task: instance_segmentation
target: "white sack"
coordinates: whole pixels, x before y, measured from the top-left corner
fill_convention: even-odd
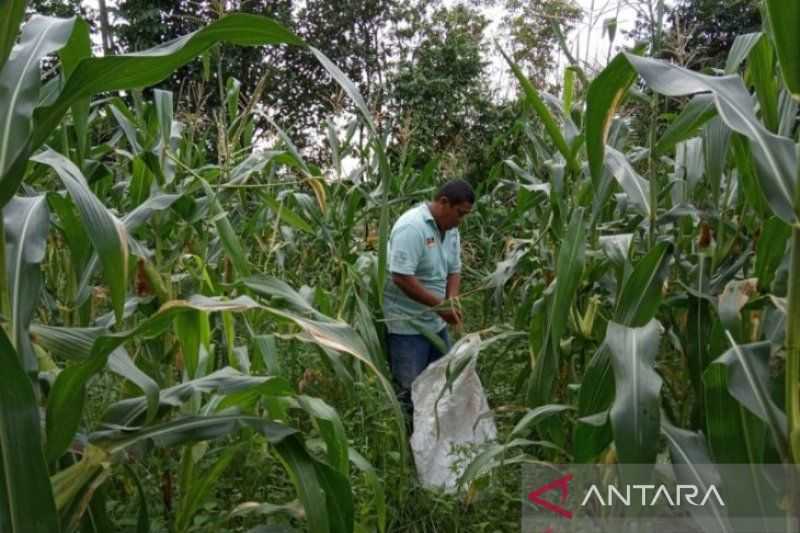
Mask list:
[[[459,462],[460,456],[450,454],[453,445],[479,445],[495,439],[497,434],[494,419],[475,368],[480,347],[480,337],[476,334],[470,334],[461,339],[445,356],[429,366],[412,384],[412,398],[414,406],[413,433],[410,442],[414,457],[419,479],[426,488],[442,490],[449,493],[454,492],[459,478],[475,453],[475,446],[468,460]],[[438,403],[439,436],[437,441],[436,421],[434,407],[447,380],[445,372],[449,363],[451,376],[462,363],[467,365],[453,383],[451,391],[445,391]],[[454,470],[452,466],[458,462],[458,467]]]

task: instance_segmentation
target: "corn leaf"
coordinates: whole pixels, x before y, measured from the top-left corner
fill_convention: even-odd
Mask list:
[[[797,2],[781,0],[766,0],[772,37],[774,41],[785,82],[795,99],[800,98],[800,34],[797,29],[800,25],[800,6]]]
[[[760,185],[774,213],[790,224],[797,219],[793,206],[793,200],[796,180],[797,158],[794,142],[790,139],[776,135],[763,126],[754,113],[751,97],[739,76],[709,76],[690,71],[667,62],[626,54],[628,60],[652,89],[664,95],[676,97],[702,92],[711,92],[719,115],[730,129],[747,137],[751,143],[751,149],[757,166]]]
[[[636,172],[623,154],[615,149],[608,146],[605,147],[606,157],[605,165],[608,171],[617,181],[625,192],[631,202],[643,216],[649,217],[651,212],[650,199],[650,183]]]
[[[200,393],[209,394],[213,393],[222,396],[231,396],[250,391],[266,396],[286,396],[292,393],[291,386],[282,378],[262,376],[249,376],[229,367],[225,367],[204,377],[184,382],[162,390],[158,397],[158,406],[160,410],[174,409],[179,408],[193,396]],[[148,406],[148,399],[144,397],[135,397],[118,401],[113,404],[104,412],[102,419],[105,423],[123,426],[137,425]]]
[[[717,487],[721,486],[721,475],[711,459],[702,434],[691,432],[674,426],[665,420],[662,424],[661,431],[667,441],[677,482],[686,485],[697,486],[702,493],[707,493],[711,486]],[[714,498],[710,498],[707,505],[700,512],[696,509],[689,509],[696,523],[700,525],[704,531],[715,531],[728,532],[732,531],[727,509]]]
[[[0,528],[11,533],[38,531],[58,532],[60,528],[47,468],[42,449],[39,409],[30,380],[24,371],[13,347],[4,330],[0,328],[0,425]]]
[[[726,336],[731,348],[713,362],[712,365],[722,365],[726,368],[728,391],[742,406],[767,424],[777,451],[783,459],[788,457],[787,415],[774,403],[769,392],[769,364],[770,342],[762,342],[742,345],[738,345],[730,333],[726,331]]]
[[[694,96],[682,110],[678,117],[669,124],[657,142],[655,148],[656,153],[660,155],[666,154],[671,149],[678,143],[696,135],[696,133],[705,123],[716,115],[716,110],[714,106],[713,97],[707,94],[699,94]]]
[[[310,50],[331,76],[345,91],[355,105],[365,123],[373,134],[377,133],[373,118],[363,98],[355,84],[348,78],[346,74],[321,51],[314,47],[310,47]]]
[[[558,374],[560,362],[560,342],[566,330],[570,310],[580,282],[585,260],[585,223],[583,219],[584,208],[578,208],[573,213],[569,223],[563,245],[560,250],[556,267],[557,276],[554,289],[549,301],[547,310],[548,324],[543,343],[537,354],[527,392],[528,406],[532,408],[549,403],[552,389]]]
[[[66,157],[49,149],[34,157],[32,160],[51,167],[59,177],[76,205],[85,228],[103,267],[103,276],[110,289],[112,303],[117,321],[121,321],[124,307],[127,286],[128,254],[128,236],[125,227],[99,200],[91,190],[79,169]]]
[[[609,129],[614,116],[628,89],[636,78],[636,73],[623,55],[619,54],[609,64],[590,84],[586,100],[585,136],[589,166],[592,178],[595,184],[599,183],[602,177],[603,167],[606,161],[605,151]]]
[[[151,338],[162,334],[171,324],[177,314],[193,310],[212,311],[243,311],[259,307],[255,302],[244,296],[231,300],[224,300],[202,296],[195,296],[188,300],[174,300],[163,305],[159,311],[130,330],[101,336],[94,341],[89,358],[80,364],[68,367],[59,374],[51,390],[47,406],[47,457],[51,460],[56,460],[61,456],[70,444],[79,426],[83,410],[87,381],[105,367],[112,352],[133,336]]]
[[[715,462],[722,464],[759,464],[764,462],[764,455],[766,432],[766,425],[757,417],[744,408],[729,392],[728,373],[725,367],[719,364],[711,364],[703,374],[703,385],[705,412],[705,426],[710,450]]]
[[[31,118],[39,101],[41,81],[40,62],[44,57],[62,48],[68,41],[73,30],[75,19],[59,19],[35,15],[25,24],[20,42],[15,49],[13,57],[8,60],[0,73],[0,206],[4,206],[16,192],[23,176],[30,147],[30,136],[32,132],[32,123]],[[14,11],[7,23],[4,19],[0,24],[14,25]],[[8,9],[16,10],[18,2],[9,2]],[[51,125],[51,131],[56,127],[58,123]],[[5,4],[0,15],[6,10]],[[1,43],[3,47],[8,43]]]
[[[15,43],[18,35],[20,25],[23,20],[25,13],[26,2],[23,0],[6,0],[0,4],[0,73],[1,73]]]
[[[564,158],[570,168],[576,169],[577,165],[574,156],[567,143],[562,132],[553,115],[550,111],[536,88],[524,74],[518,65],[498,46],[498,49],[512,70],[520,84],[526,97],[525,101],[532,107],[534,111],[542,122],[548,134],[558,150]]]
[[[755,32],[736,36],[731,49],[729,50],[724,71],[727,75],[735,74],[757,44],[762,41],[764,34],[760,32]]]
[[[61,92],[53,103],[33,110],[38,101],[39,72],[38,59],[63,47],[70,35],[74,19],[62,20],[35,16],[25,27],[21,53],[16,55],[14,61],[6,65],[0,78],[0,109],[12,109],[4,123],[0,123],[0,205],[4,205],[19,188],[29,153],[42,145],[57,127],[63,117],[75,103],[101,92],[144,87],[159,82],[217,42],[225,42],[246,46],[277,44],[304,45],[303,41],[273,20],[249,14],[231,14],[195,32],[145,51],[128,54],[83,59],[75,67]],[[30,124],[31,112],[34,117],[33,131]]]
[[[5,232],[6,252],[6,261],[5,270],[10,297],[11,311],[9,318],[13,344],[21,358],[22,365],[26,372],[33,375],[38,371],[38,364],[30,339],[28,329],[39,301],[39,296],[42,284],[40,265],[45,256],[49,224],[49,216],[45,195],[34,197],[14,197],[2,210]]]
[[[711,267],[711,258],[703,254],[698,254],[696,279],[693,284],[695,293],[688,293],[688,309],[685,346],[689,371],[689,377],[695,393],[695,404],[692,414],[692,427],[701,427],[701,418],[705,412],[704,407],[704,392],[702,376],[710,362],[710,354],[709,343],[712,326],[712,320],[709,299],[700,296],[708,293]]]
[[[80,61],[91,56],[91,44],[90,29],[88,23],[81,18],[77,18],[72,33],[68,42],[59,52],[59,57],[61,61],[63,80],[68,79]],[[78,162],[81,163],[87,155],[87,145],[89,141],[88,130],[89,109],[90,101],[89,97],[78,99],[71,107],[72,120],[77,138]]]
[[[759,103],[761,118],[767,128],[771,131],[777,133],[779,128],[778,105],[778,100],[780,93],[779,84],[774,76],[775,64],[774,51],[769,39],[763,38],[756,43],[749,55],[748,66],[748,80],[753,84]]]
[[[606,339],[613,367],[616,389],[615,396],[609,415],[618,457],[620,463],[652,464],[655,460],[658,450],[658,438],[660,430],[660,394],[662,379],[655,371],[655,360],[658,353],[661,337],[661,326],[655,319],[640,328],[628,327],[609,321]]]
[[[349,474],[349,458],[348,451],[349,447],[344,426],[336,410],[321,399],[308,396],[302,395],[296,397],[298,403],[313,419],[326,445],[328,464],[346,478]]]
[[[663,284],[669,274],[669,268],[672,258],[673,244],[662,242],[653,247],[636,265],[626,282],[618,298],[615,319],[619,323],[631,327],[641,327],[651,321],[655,316],[661,301]]]

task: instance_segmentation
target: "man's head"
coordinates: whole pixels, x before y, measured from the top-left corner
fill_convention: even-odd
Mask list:
[[[465,180],[454,180],[446,183],[438,190],[431,205],[431,212],[440,229],[444,231],[457,227],[463,218],[471,211],[475,198],[474,192],[471,186]]]

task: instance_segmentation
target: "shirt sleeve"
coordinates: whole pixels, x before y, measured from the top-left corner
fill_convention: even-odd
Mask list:
[[[448,274],[460,273],[461,269],[461,256],[460,234],[456,229],[455,231],[452,248],[451,256],[448,261]]]
[[[419,262],[424,251],[423,237],[417,229],[410,225],[406,225],[396,229],[391,233],[389,248],[390,248],[389,267],[389,272],[407,275],[414,275]]]

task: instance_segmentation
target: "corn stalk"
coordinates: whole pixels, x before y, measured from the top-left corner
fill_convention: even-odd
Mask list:
[[[788,293],[788,305],[786,331],[786,356],[785,399],[788,424],[791,457],[796,464],[800,462],[800,222],[796,221],[792,226],[791,247],[791,261],[789,270]],[[798,168],[794,198],[795,211],[800,221],[800,148],[798,148]],[[800,68],[800,63],[789,64],[783,63],[784,70]],[[800,505],[800,494],[796,493],[794,503]],[[794,94],[795,99],[800,100],[800,95]],[[800,513],[800,506],[794,509]]]

